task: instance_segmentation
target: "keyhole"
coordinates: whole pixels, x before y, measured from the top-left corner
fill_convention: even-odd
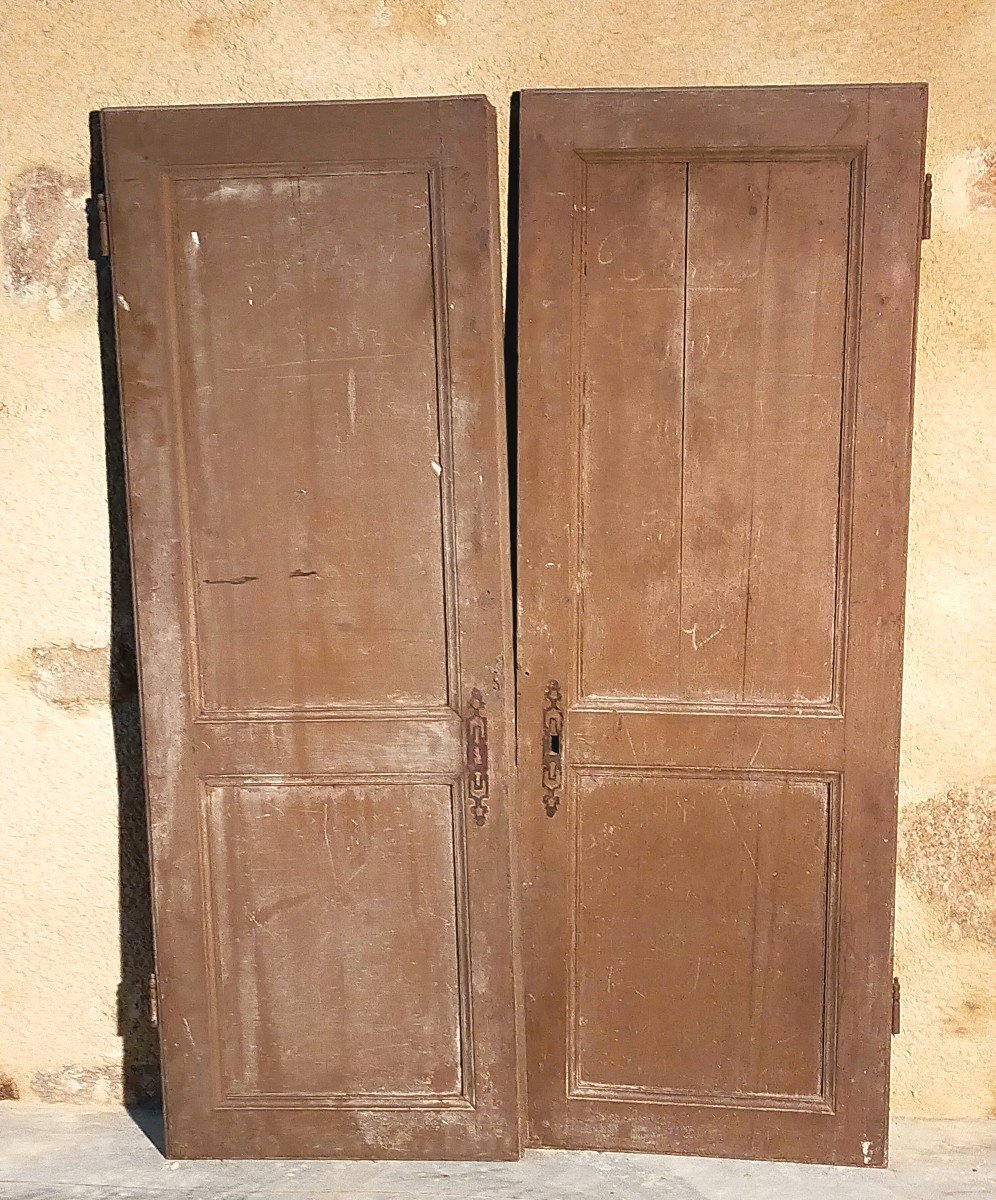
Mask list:
[[[558,733],[554,733],[550,735],[550,751],[552,755],[559,756],[560,752],[561,735]]]

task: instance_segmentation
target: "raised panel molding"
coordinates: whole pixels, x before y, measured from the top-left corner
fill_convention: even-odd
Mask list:
[[[571,595],[574,599],[574,662],[572,706],[601,711],[688,712],[744,714],[842,716],[844,707],[844,656],[848,584],[850,570],[854,428],[857,400],[858,308],[867,148],[828,146],[772,149],[744,147],[733,150],[699,147],[662,151],[588,148],[574,151],[575,164],[573,201],[570,420],[574,452],[574,517],[571,534]],[[702,164],[827,163],[849,170],[846,222],[846,276],[843,287],[845,309],[842,338],[840,420],[835,569],[833,585],[832,658],[828,695],[823,699],[766,700],[762,697],[712,699],[678,689],[611,690],[590,684],[587,680],[589,631],[586,626],[585,609],[588,581],[584,560],[587,515],[585,498],[588,426],[585,414],[585,393],[588,383],[584,360],[584,336],[591,214],[589,186],[591,167],[655,164],[686,167],[686,210],[684,218],[687,257],[688,214],[687,208],[688,170]],[[686,310],[680,335],[682,343],[681,409],[684,426],[687,323],[687,258],[685,270]],[[703,631],[703,640],[696,645],[698,631],[679,621],[681,635],[691,639],[693,653],[716,633]],[[612,248],[595,246],[596,256],[609,255]]]
[[[189,673],[195,720],[263,723],[386,717],[400,719],[443,718],[460,711],[459,625],[457,620],[458,572],[455,538],[456,529],[449,326],[446,299],[446,257],[443,236],[443,190],[439,162],[395,160],[346,164],[207,164],[162,174],[168,242],[171,246],[171,325],[173,410],[175,414],[178,504],[185,565],[184,580],[190,651]],[[445,693],[435,702],[383,697],[365,702],[351,700],[286,706],[245,703],[230,706],[211,702],[205,695],[203,616],[191,515],[198,510],[190,491],[191,465],[188,461],[184,428],[190,424],[189,397],[180,377],[180,364],[185,358],[179,313],[184,284],[182,269],[183,237],[178,226],[177,188],[185,183],[215,183],[220,187],[264,181],[289,184],[340,178],[395,178],[408,175],[424,181],[428,228],[426,278],[432,289],[433,352],[435,367],[435,426],[438,437],[438,456],[428,456],[424,467],[435,484],[438,475],[442,610],[439,615],[444,655]],[[251,586],[259,581],[252,574],[207,581],[216,586]],[[302,585],[318,572],[298,567],[290,575]]]
[[[422,772],[296,776],[213,776],[201,780],[199,842],[204,944],[211,1036],[214,1107],[218,1109],[304,1109],[475,1110],[475,1076],[473,1052],[469,911],[467,876],[466,819],[461,788],[446,775]],[[237,803],[240,792],[270,793],[274,800],[301,788],[324,794],[324,827],[309,846],[332,859],[337,848],[330,825],[328,804],[345,789],[403,788],[409,797],[428,786],[445,790],[448,837],[436,847],[440,858],[452,857],[453,980],[436,979],[440,988],[456,995],[457,1010],[453,1034],[457,1051],[455,1088],[437,1090],[431,1088],[310,1091],[240,1087],[232,1071],[232,1057],[240,1048],[231,1044],[231,1030],[252,1044],[262,1031],[251,1026],[246,1013],[230,1024],[228,1037],[223,1032],[222,995],[232,996],[232,984],[224,979],[222,928],[237,929],[236,920],[214,922],[212,913],[224,913],[226,900],[221,859],[226,847],[229,855],[236,840],[212,829],[212,820],[222,820],[218,805]],[[332,999],[313,982],[300,992],[300,1004],[321,1013]],[[331,1013],[323,1032],[332,1046],[349,1038]],[[399,1021],[384,1032],[384,1043],[406,1053]],[[321,897],[298,897],[271,901],[267,908],[275,913]],[[271,813],[260,813],[259,824],[270,818],[266,836],[272,845],[277,835]],[[425,956],[432,950],[425,929],[418,941],[418,953]],[[430,1019],[417,1005],[410,1014],[419,1028]],[[329,963],[327,957],[297,964],[307,971]],[[244,918],[261,933],[260,913],[245,912]],[[240,895],[245,892],[250,861],[242,864]],[[368,1022],[374,996],[359,1004]],[[396,833],[397,821],[379,828],[381,833]],[[335,919],[343,920],[340,896]],[[354,870],[348,882],[354,887],[358,871]],[[417,921],[422,911],[412,908],[412,919]],[[356,962],[350,962],[347,975],[356,971]],[[386,928],[378,917],[379,937]],[[301,854],[310,848],[302,841]],[[243,981],[240,995],[249,986]]]
[[[571,824],[571,919],[566,1058],[568,1066],[566,1095],[569,1099],[763,1110],[776,1109],[803,1112],[834,1113],[839,941],[839,892],[842,783],[839,773],[787,771],[586,765],[568,769],[567,803]],[[583,913],[583,858],[590,850],[582,836],[581,791],[585,781],[618,780],[630,788],[639,780],[706,782],[757,782],[764,785],[805,784],[822,792],[825,818],[824,876],[821,882],[823,913],[823,967],[819,1038],[818,1087],[808,1094],[755,1090],[727,1090],[705,1091],[696,1088],[639,1085],[585,1078],[582,1060],[582,1030],[587,1020],[581,1002],[579,944]],[[666,840],[655,841],[657,855],[666,852]],[[669,914],[659,907],[653,911],[664,922]],[[618,920],[614,923],[615,936],[624,935]],[[738,833],[747,854],[752,855],[743,834]],[[728,820],[737,825],[727,802]],[[637,1029],[636,1036],[644,1038],[647,1031]],[[750,858],[756,874],[759,865]]]

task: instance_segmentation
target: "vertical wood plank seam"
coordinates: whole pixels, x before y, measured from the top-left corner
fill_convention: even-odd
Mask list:
[[[682,328],[682,353],[680,431],[678,553],[678,618],[676,635],[678,644],[677,661],[677,673],[678,695],[683,693],[684,680],[682,671],[683,653],[682,639],[684,622],[683,607],[684,576],[683,571],[684,523],[685,447],[686,403],[688,367],[688,291],[690,196],[690,161],[685,161],[684,257],[683,267]]]
[[[746,703],[746,684],[750,638],[751,581],[754,545],[755,510],[757,487],[757,451],[758,397],[756,383],[750,412],[749,462],[750,466],[751,499],[747,541],[747,563],[741,686],[740,703]],[[767,261],[767,246],[772,186],[772,165],[769,161],[767,165],[766,192],[762,220],[761,243],[759,254],[759,262],[763,278]],[[756,382],[757,324],[755,328],[754,351],[755,369],[753,373]],[[755,286],[758,299],[766,293],[760,283]],[[757,325],[761,319],[760,305],[758,304]]]

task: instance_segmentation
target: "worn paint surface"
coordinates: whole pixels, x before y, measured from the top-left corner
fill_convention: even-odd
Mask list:
[[[916,807],[963,788],[958,805],[989,857],[996,847],[982,784],[996,773],[994,546],[996,357],[996,97],[990,80],[996,13],[988,0],[967,0],[952,12],[925,0],[829,3],[812,0],[758,0],[746,18],[741,4],[628,0],[580,12],[565,0],[429,0],[301,0],[294,4],[147,0],[12,0],[5,13],[0,184],[3,260],[0,287],[0,611],[0,729],[5,785],[0,796],[0,877],[13,882],[0,901],[0,1062],[26,1097],[38,1072],[116,1071],[121,1059],[117,991],[120,981],[118,797],[110,710],[102,700],[62,705],[40,695],[23,670],[35,647],[99,647],[108,643],[110,594],[100,366],[81,208],[88,161],[87,112],[106,105],[302,99],[486,91],[502,111],[514,87],[682,86],[925,79],[932,85],[927,167],[934,175],[934,222],[923,260],[911,530],[901,807],[918,848]],[[951,854],[909,850],[906,838],[898,889],[897,968],[903,979],[904,1031],[894,1047],[893,1102],[898,1114],[969,1116],[996,1111],[996,947],[971,933],[983,916],[953,918],[945,878]],[[147,952],[147,924],[133,915],[143,893],[140,832],[131,823],[125,842],[126,941],[136,962]],[[123,988],[134,1056],[152,1056],[138,970]],[[115,704],[119,728],[134,728],[133,696]]]

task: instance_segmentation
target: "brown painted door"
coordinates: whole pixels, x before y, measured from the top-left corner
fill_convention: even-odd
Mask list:
[[[504,439],[501,380],[495,118],[484,99],[105,111],[102,124],[128,474],[153,870],[156,945],[169,1152],[176,1156],[514,1158],[519,1149],[507,797],[512,765]]]
[[[880,1165],[887,1145],[894,855],[914,325],[926,100],[923,86],[529,93],[521,97],[520,298],[520,802],[524,835],[524,950],[531,1141],[541,1145],[635,1149]]]

